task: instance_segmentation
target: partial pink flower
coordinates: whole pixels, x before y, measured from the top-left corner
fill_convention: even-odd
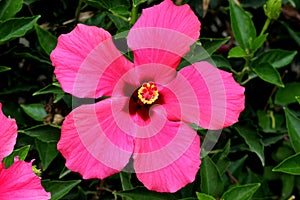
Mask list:
[[[175,192],[189,183],[193,182],[200,166],[200,139],[196,131],[191,128],[190,124],[194,123],[204,128],[216,130],[229,126],[238,121],[239,114],[244,108],[244,88],[237,84],[230,73],[218,69],[207,62],[198,62],[184,68],[177,73],[176,69],[182,58],[189,50],[191,45],[198,40],[200,29],[200,23],[188,5],[177,6],[170,0],[166,0],[158,5],[143,10],[142,15],[129,32],[127,39],[128,45],[134,55],[134,64],[126,59],[115,46],[111,35],[106,31],[100,28],[78,24],[72,32],[59,36],[57,46],[51,54],[51,59],[55,69],[55,74],[63,89],[74,96],[86,98],[98,98],[104,95],[110,97],[93,104],[82,105],[74,109],[66,118],[62,126],[62,133],[58,145],[58,149],[66,159],[66,165],[70,170],[81,173],[84,179],[97,178],[102,179],[119,172],[128,164],[129,160],[133,157],[133,167],[138,179],[149,189],[161,192]]]
[[[0,144],[0,162],[1,162],[3,158],[9,155],[13,151],[17,136],[17,127],[16,122],[14,119],[10,119],[5,116],[2,112],[2,105],[0,102],[0,124],[1,122],[0,131],[0,139],[1,137]]]
[[[23,200],[37,200],[35,199],[43,200],[50,199],[50,194],[45,191],[41,185],[41,181],[39,177],[34,174],[32,170],[32,162],[28,163],[24,161],[15,161],[12,166],[7,169],[4,168],[5,164],[3,162],[0,166],[0,199]]]
[[[33,173],[32,168],[32,163],[28,163],[24,161],[20,161],[16,160],[9,168],[5,169],[5,163],[0,163],[0,199],[21,200],[34,200],[39,199],[43,200],[46,199],[50,199],[50,193],[47,193],[42,186],[40,178]],[[15,120],[7,118],[2,112],[2,105],[0,102],[0,120],[1,124],[0,129],[0,160],[9,155],[13,150],[14,146],[16,142],[17,132],[17,126]]]

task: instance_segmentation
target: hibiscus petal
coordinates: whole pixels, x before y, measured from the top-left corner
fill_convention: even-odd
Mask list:
[[[168,120],[173,121],[181,121],[189,123],[192,123],[199,120],[200,116],[199,112],[194,112],[199,110],[197,97],[193,89],[187,81],[179,74],[174,81],[169,84],[165,85],[159,92],[160,96],[158,103],[163,106],[166,111]]]
[[[93,178],[101,178],[101,179],[118,172],[122,170],[128,162],[133,151],[133,138],[125,133],[122,129],[120,129],[112,113],[117,108],[112,108],[112,102],[115,100],[107,99],[94,104],[82,105],[72,111],[66,118],[62,126],[62,134],[58,145],[58,149],[66,159],[66,165],[70,170],[81,173],[84,179]]]
[[[134,51],[134,61],[136,65],[139,65],[153,63],[157,63],[172,67],[176,69],[182,56],[188,52],[191,45],[196,41],[199,36],[200,26],[200,22],[188,5],[178,6],[174,5],[171,0],[166,0],[158,5],[143,10],[142,14],[130,31],[128,35],[128,46]]]
[[[163,102],[163,105],[169,114],[169,116],[191,123],[195,123],[204,128],[217,130],[231,125],[238,121],[239,114],[244,108],[244,103],[245,99],[244,94],[244,88],[242,87],[233,79],[232,74],[218,69],[207,62],[198,62],[193,65],[186,67],[180,70],[175,80],[165,87],[169,89],[161,92],[162,94],[167,100]]]
[[[1,162],[3,158],[9,155],[13,150],[14,146],[16,142],[17,134],[17,125],[15,120],[7,118],[2,112],[2,105],[0,102],[0,120],[1,124],[0,129],[0,139],[1,137],[0,144],[0,162]]]
[[[154,190],[160,192],[175,192],[195,180],[196,173],[198,172],[200,164],[200,139],[196,132],[187,125],[183,123],[167,121],[164,127],[155,135],[148,138],[139,138],[135,140],[134,167],[137,174],[137,178],[150,190]]]
[[[135,73],[137,77],[137,79],[140,83],[141,86],[143,83],[151,81],[158,85],[163,85],[168,83],[174,79],[176,75],[177,71],[173,68],[168,66],[155,63],[156,64],[152,63],[150,64],[146,64],[138,66],[140,67],[135,68]]]
[[[106,30],[97,27],[78,24],[74,30],[68,34],[64,34],[59,37],[57,47],[52,52],[50,57],[55,68],[54,72],[64,91],[72,94],[77,97],[96,98],[103,96],[111,96],[115,84],[122,76],[127,71],[132,68],[133,64],[126,59],[118,50],[113,43],[112,37]]]
[[[41,184],[40,178],[33,173],[32,168],[32,163],[28,163],[24,161],[16,161],[7,169],[4,168],[5,164],[3,162],[0,166],[0,199],[28,200],[32,200],[39,199],[39,200],[50,199],[51,195],[45,191]]]

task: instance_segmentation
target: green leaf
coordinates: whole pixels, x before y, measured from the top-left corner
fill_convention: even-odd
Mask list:
[[[32,29],[34,25],[40,17],[41,16],[36,16],[32,17],[16,18],[15,18],[2,22],[0,22],[0,44],[2,44],[16,38],[20,37],[24,35],[30,30]]]
[[[255,184],[251,184],[241,185],[235,186],[231,188],[224,193],[221,198],[221,200],[247,200],[251,199],[251,198],[260,186],[260,183],[253,183]]]
[[[225,38],[202,38],[201,37],[200,42],[197,42],[191,46],[190,52],[184,56],[184,58],[178,67],[178,70],[184,67],[192,64],[196,62],[204,60],[210,58],[212,54],[230,39],[229,37]]]
[[[237,177],[241,175],[240,174],[242,173],[243,168],[245,164],[245,162],[248,157],[248,155],[245,155],[245,156],[235,161],[231,162],[231,164],[228,169],[230,173]]]
[[[227,38],[201,38],[200,40],[202,47],[206,50],[209,55],[211,55],[223,45],[227,43],[229,41],[230,37],[225,37]]]
[[[212,158],[212,159],[216,164],[221,175],[223,175],[226,171],[228,168],[230,164],[230,162],[228,158],[229,152],[230,152],[231,140],[228,140],[228,141],[223,149],[220,149],[220,152],[216,153]]]
[[[242,184],[250,184],[257,183],[255,184],[259,183],[264,185],[261,186],[263,187],[265,186],[263,181],[263,177],[262,175],[257,173],[258,172],[254,172],[248,167],[246,167],[246,172],[245,170],[243,174],[242,175],[243,177],[241,181],[239,181],[244,183]],[[258,191],[256,191],[262,193],[260,192],[264,189],[262,188],[258,188]],[[251,200],[254,199],[256,198],[251,198]]]
[[[274,68],[273,68],[271,64],[267,63],[263,63],[258,66],[256,66],[253,68],[252,68],[255,73],[259,77],[263,80],[270,83],[274,84],[280,87],[284,87],[284,85],[281,79],[279,72]]]
[[[115,6],[116,5],[124,5],[129,6],[129,5],[126,1],[122,0],[109,0],[111,1],[103,0],[85,0],[83,1],[90,5],[99,9],[103,9],[104,8],[108,10],[109,9]]]
[[[121,29],[129,26],[129,22],[128,20],[126,21],[125,22],[124,18],[120,18],[119,16],[116,16],[110,13],[107,13],[108,16],[118,29]]]
[[[274,132],[274,128],[272,128],[271,118],[270,115],[265,112],[261,110],[258,110],[257,113],[259,127],[260,126],[264,132]]]
[[[120,174],[120,178],[122,185],[123,190],[128,190],[133,189],[133,187],[131,183],[131,173],[129,173],[121,171]]]
[[[105,22],[106,14],[105,12],[101,12],[97,14],[96,14],[90,18],[84,21],[83,23],[88,25],[102,27],[106,27],[104,26],[108,23]]]
[[[3,159],[3,163],[5,163],[5,167],[7,168],[13,164],[14,163],[14,159],[17,155],[18,156],[18,160],[25,160],[26,157],[30,148],[30,145],[25,145],[27,146],[24,146],[16,150],[15,150],[8,156]]]
[[[284,119],[283,115],[275,113],[271,110],[265,111],[267,112],[260,110],[257,111],[258,123],[261,128],[263,132],[268,133],[280,133],[284,131],[285,133],[286,129],[284,127],[284,123],[285,119]]]
[[[207,194],[203,193],[196,192],[196,193],[198,200],[215,200],[215,198]]]
[[[272,159],[276,162],[281,162],[288,157],[294,154],[295,152],[291,146],[291,144],[286,142],[287,144],[284,143],[283,145],[279,146],[277,150],[274,152],[272,152]]]
[[[56,82],[55,82],[51,84],[50,84],[43,88],[33,93],[33,96],[45,94],[53,94],[53,103],[56,103],[63,98],[65,94],[63,90],[62,90],[60,85]]]
[[[278,141],[282,141],[284,139],[285,135],[279,134],[281,135],[271,136],[273,137],[264,138],[263,141],[262,140],[264,146],[269,146],[278,142]]]
[[[38,25],[36,23],[35,28],[38,38],[38,40],[41,46],[45,52],[49,55],[56,46],[57,42],[57,38],[48,31],[43,29]]]
[[[40,140],[43,142],[49,143],[54,142],[58,142],[58,141],[60,137],[60,128],[49,125],[45,125],[43,124],[41,125],[36,126],[23,130],[19,130],[19,132],[25,134],[29,136]]]
[[[202,162],[200,172],[201,181],[200,190],[202,192],[210,195],[216,197],[220,196],[222,194],[224,187],[223,181],[219,171],[215,163],[213,162],[209,156],[205,156],[202,160]]]
[[[239,46],[235,46],[237,47],[233,47],[232,50],[231,48],[228,54],[228,58],[242,58],[247,56],[247,54],[244,49],[243,49]]]
[[[44,94],[53,94],[51,93],[58,94],[64,94],[64,91],[61,89],[62,88],[53,84],[49,84],[49,85],[33,93],[33,96]]]
[[[40,104],[30,104],[24,105],[26,104],[21,104],[21,107],[25,113],[33,119],[37,121],[43,121],[46,116],[47,118],[47,114],[44,108],[44,105]]]
[[[252,64],[254,68],[257,66],[258,66],[263,63],[269,63],[275,68],[280,68],[285,66],[291,63],[297,53],[297,51],[290,51],[279,49],[273,49],[263,52],[261,55],[260,54],[256,60],[254,60]]]
[[[269,34],[264,34],[262,35],[261,35],[255,38],[251,44],[250,43],[251,52],[256,52],[264,43],[265,42],[268,35]]]
[[[264,179],[268,181],[272,181],[280,179],[280,176],[283,174],[281,173],[276,173],[272,172],[272,170],[273,166],[266,166],[264,169],[263,175]]]
[[[54,95],[53,103],[56,103],[65,97],[65,94],[63,93],[54,93],[53,97]]]
[[[281,172],[294,175],[300,175],[300,153],[298,153],[296,154],[291,156],[282,161],[281,163],[272,169],[272,171],[277,172]]]
[[[11,70],[11,68],[9,67],[4,66],[0,66],[0,72],[3,72]]]
[[[288,104],[297,102],[296,96],[300,96],[300,83],[298,82],[294,82],[290,83],[287,83],[285,86],[285,88],[281,88],[276,92],[275,97],[275,103],[281,105],[286,105]]]
[[[259,158],[260,159],[263,166],[265,165],[264,148],[261,138],[258,136],[257,132],[252,129],[240,126],[241,125],[236,125],[235,128],[240,135],[245,141],[248,146],[249,146],[250,150],[251,151],[255,153]]]
[[[127,198],[135,200],[135,199],[142,200],[175,200],[176,198],[172,194],[168,193],[160,193],[152,191],[150,191],[143,187],[137,187],[131,190],[121,191],[115,192],[116,195]]]
[[[35,55],[35,52],[14,52],[14,55],[21,57],[22,57],[38,61],[42,63],[48,64],[48,65],[52,66],[52,64],[49,60],[48,58],[48,60],[38,55]]]
[[[128,19],[130,15],[130,12],[129,12],[127,7],[123,5],[118,5],[120,6],[115,6],[109,9],[109,10],[113,15],[118,17],[124,20],[125,21],[129,21]]]
[[[82,181],[80,180],[79,180],[61,181],[52,181],[46,180],[41,182],[46,191],[50,192],[51,194],[51,200],[56,200],[60,199],[64,196],[69,193],[71,189],[72,189],[76,186]]]
[[[72,171],[68,169],[65,167],[64,167],[60,173],[59,175],[59,179],[61,179],[72,172]]]
[[[38,87],[35,85],[25,83],[23,84],[19,84],[15,86],[12,88],[5,90],[2,91],[4,92],[0,92],[0,95],[14,94],[17,93],[26,92],[30,92],[32,90],[36,90]]]
[[[299,104],[300,104],[300,96],[297,96],[295,97]]]
[[[282,174],[281,177],[282,182],[282,186],[281,199],[288,199],[293,193],[294,188],[295,190],[295,176],[287,174]]]
[[[239,182],[243,182],[243,181],[245,174],[245,163],[248,157],[247,153],[246,155],[245,155],[241,158],[240,159],[231,161],[229,168],[228,166],[227,174],[223,176],[224,182],[224,186],[226,183],[226,189],[229,185],[233,185],[231,184],[236,181]],[[236,180],[232,179],[235,178]],[[240,151],[240,148],[239,149]]]
[[[250,48],[249,41],[251,37],[252,41],[256,36],[256,30],[251,18],[250,17],[248,13],[246,12],[232,0],[229,0],[230,10],[230,17],[232,29],[236,40],[243,49],[247,52]]]
[[[284,108],[286,120],[286,122],[288,130],[289,137],[292,145],[296,153],[300,152],[300,119],[292,113],[292,112],[288,110],[290,109]]]
[[[3,0],[1,1],[0,2],[0,21],[3,20],[5,20],[12,17],[21,10],[23,2],[23,0]]]
[[[145,2],[147,2],[147,0],[132,0],[133,6],[136,7],[141,4]]]
[[[230,62],[221,55],[212,55],[211,58],[213,61],[213,65],[214,65],[219,68],[223,69],[227,71],[231,71],[232,69]],[[209,60],[205,60],[208,61],[209,63]]]
[[[55,142],[49,143],[43,142],[37,139],[35,141],[35,145],[39,154],[39,157],[42,163],[43,168],[42,166],[43,171],[45,171],[54,159],[55,159],[59,152],[58,153],[57,147],[57,143]]]

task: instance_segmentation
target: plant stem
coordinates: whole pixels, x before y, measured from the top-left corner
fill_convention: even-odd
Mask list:
[[[236,75],[240,74],[238,73],[240,72],[235,71],[237,70],[231,69],[231,72]]]
[[[79,0],[78,5],[75,12],[75,21],[77,24],[80,16],[80,12],[82,3],[82,0]]]
[[[263,35],[266,30],[267,30],[269,25],[270,25],[271,20],[272,19],[268,18],[267,19],[260,34],[259,36]]]
[[[253,79],[251,78],[249,78],[247,79],[241,83],[239,84],[244,85],[247,83],[251,80]]]
[[[136,22],[137,18],[138,6],[132,5],[131,15],[130,24],[131,26]]]
[[[248,72],[249,71],[249,67],[248,67],[250,59],[249,61],[249,59],[245,59],[246,61],[245,65],[241,72],[239,74],[237,78],[238,83],[242,83],[243,78],[247,71]]]

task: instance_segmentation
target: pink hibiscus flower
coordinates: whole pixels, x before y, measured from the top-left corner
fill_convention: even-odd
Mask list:
[[[184,68],[177,72],[176,69],[181,59],[189,50],[191,45],[198,40],[200,29],[200,23],[188,5],[177,6],[170,0],[166,0],[151,8],[144,9],[141,16],[129,32],[127,42],[134,55],[134,64],[126,59],[115,46],[111,35],[106,31],[100,28],[78,24],[74,30],[68,34],[64,34],[59,37],[57,46],[51,54],[51,59],[55,69],[55,74],[64,91],[81,98],[98,98],[102,96],[110,97],[93,104],[82,105],[74,109],[65,119],[62,126],[62,133],[58,145],[58,149],[66,159],[66,166],[71,170],[80,173],[84,179],[95,178],[104,178],[119,172],[133,159],[133,167],[138,179],[149,189],[161,192],[175,192],[189,183],[193,182],[200,165],[200,139],[195,130],[191,129],[190,124],[195,123],[205,128],[218,130],[231,125],[237,121],[240,113],[244,108],[244,89],[235,82],[231,74],[218,69],[207,62],[198,62]]]
[[[0,199],[21,200],[50,199],[50,193],[47,193],[42,186],[40,178],[33,173],[32,168],[32,163],[28,163],[24,161],[20,161],[16,160],[8,169],[5,169],[5,163],[0,163]],[[0,120],[1,124],[0,129],[0,162],[5,157],[9,155],[13,150],[16,141],[17,135],[17,127],[16,123],[14,119],[8,119],[2,112],[2,105],[0,102]]]

